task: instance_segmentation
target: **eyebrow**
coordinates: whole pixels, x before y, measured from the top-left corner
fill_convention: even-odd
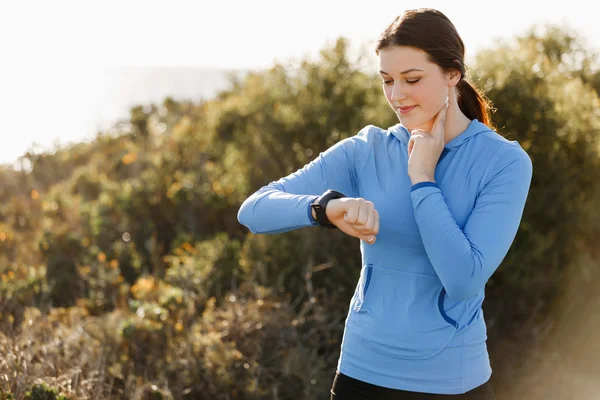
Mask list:
[[[414,68],[413,68],[400,72],[401,75],[404,74],[415,71],[419,71],[423,72],[425,70]],[[391,75],[384,71],[380,70],[379,72],[386,75]]]

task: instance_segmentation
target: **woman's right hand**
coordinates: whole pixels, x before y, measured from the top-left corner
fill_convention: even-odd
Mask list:
[[[334,199],[329,201],[325,210],[327,217],[331,223],[337,226],[340,230],[349,235],[363,240],[369,244],[375,243],[377,235],[379,231],[379,215],[372,202],[361,198],[342,198],[340,199]]]

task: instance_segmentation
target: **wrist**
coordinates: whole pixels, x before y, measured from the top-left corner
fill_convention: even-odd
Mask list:
[[[328,216],[327,211],[329,209],[329,205],[332,203],[338,202],[340,200],[338,199],[331,199],[325,206],[325,212],[328,218],[329,218],[329,214]],[[314,220],[318,219],[317,218],[316,214],[315,209],[311,207],[311,213]],[[312,203],[312,204],[316,204],[318,201],[318,199],[315,199]]]
[[[328,219],[331,219],[331,211],[335,209],[336,208],[336,204],[341,201],[338,199],[331,199],[326,205],[325,209],[325,213]]]
[[[320,196],[312,202],[310,206],[311,210],[311,215],[316,222],[320,225],[324,227],[333,229],[337,227],[328,219],[327,207],[329,202],[340,198],[347,197],[341,193],[334,190],[327,190],[324,194]]]
[[[410,178],[413,185],[423,182],[434,182],[435,184],[435,179],[433,176],[426,174],[418,174],[420,175],[411,176]]]

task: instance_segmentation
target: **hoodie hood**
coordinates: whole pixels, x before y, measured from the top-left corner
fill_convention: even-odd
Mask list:
[[[480,122],[476,119],[473,119],[466,130],[465,130],[445,145],[445,149],[449,151],[454,148],[459,146],[467,141],[472,137],[480,133],[492,131],[487,125]],[[407,128],[406,128],[400,123],[399,123],[387,129],[391,133],[406,146],[408,146],[408,142],[411,135]]]

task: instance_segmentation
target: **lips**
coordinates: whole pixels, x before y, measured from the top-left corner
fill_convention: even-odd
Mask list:
[[[414,106],[398,107],[397,108],[398,111],[402,114],[406,114],[413,110],[413,109],[417,107],[415,104]]]

